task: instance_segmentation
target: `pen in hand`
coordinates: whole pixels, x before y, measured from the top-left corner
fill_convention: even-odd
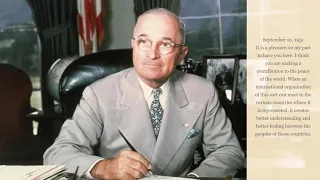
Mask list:
[[[137,152],[136,150],[131,144],[124,136],[119,130],[118,131],[123,138],[126,142],[132,151]],[[148,169],[149,173],[152,175],[154,175],[152,171],[150,170],[152,169]]]
[[[78,179],[77,176],[78,171],[79,167],[78,165],[74,173],[73,174],[68,180],[77,180]]]

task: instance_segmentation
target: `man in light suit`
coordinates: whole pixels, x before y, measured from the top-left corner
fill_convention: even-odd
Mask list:
[[[72,118],[67,120],[63,125],[59,135],[52,146],[44,153],[44,164],[53,164],[80,165],[80,172],[85,172],[87,177],[91,177],[99,179],[136,179],[148,175],[150,170],[157,175],[178,176],[223,177],[230,175],[235,175],[238,169],[242,168],[244,164],[244,155],[228,118],[220,105],[217,92],[212,83],[198,76],[184,73],[175,69],[187,53],[188,48],[184,44],[184,26],[178,17],[165,9],[153,9],[140,16],[135,27],[131,43],[133,50],[133,61],[134,67],[106,77],[94,83],[86,88]],[[196,169],[191,170],[196,149],[200,144],[206,158]]]

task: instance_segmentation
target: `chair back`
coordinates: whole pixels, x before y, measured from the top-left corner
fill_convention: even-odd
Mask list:
[[[132,49],[118,49],[116,50],[109,50],[95,53],[80,57],[68,65],[64,71],[60,79],[59,86],[60,104],[61,102],[62,111],[65,118],[71,118],[77,105],[81,99],[83,90],[89,85],[94,82],[102,78],[130,67],[133,67],[132,56]]]
[[[23,135],[25,123],[24,121],[27,113],[30,108],[30,99],[32,92],[32,84],[30,79],[28,75],[22,70],[13,66],[8,64],[4,64],[0,63],[0,110],[0,143]],[[28,133],[32,133],[32,129],[28,129],[31,131]]]

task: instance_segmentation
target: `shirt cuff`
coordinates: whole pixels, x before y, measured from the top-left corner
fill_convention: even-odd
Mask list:
[[[200,178],[197,174],[193,173],[189,173],[187,176],[187,177],[191,177],[194,176],[198,178]]]
[[[100,159],[96,161],[89,167],[84,176],[85,176],[86,179],[94,179],[90,173],[90,172],[95,165],[99,162],[105,159]]]

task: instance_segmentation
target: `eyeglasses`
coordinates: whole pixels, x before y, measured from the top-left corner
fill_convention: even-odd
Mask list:
[[[157,46],[156,46],[161,54],[166,55],[172,52],[175,47],[185,46],[183,45],[185,44],[178,44],[171,42],[173,41],[167,40],[163,40],[159,41],[154,41],[157,42]],[[138,48],[142,51],[146,52],[151,48],[153,41],[152,41],[148,39],[142,38],[137,38],[139,39],[131,38],[136,41]]]

